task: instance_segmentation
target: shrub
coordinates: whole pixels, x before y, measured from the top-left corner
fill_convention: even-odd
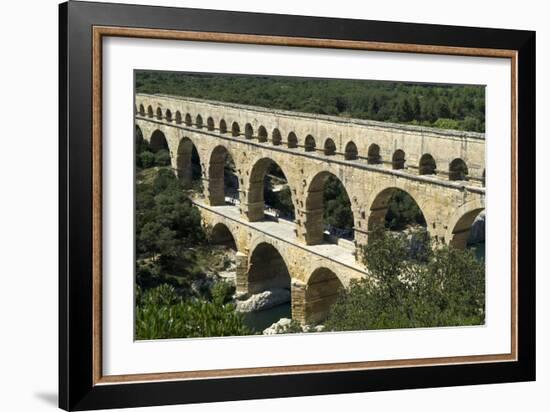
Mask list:
[[[186,301],[178,297],[173,286],[164,285],[144,292],[139,289],[136,295],[137,300],[136,321],[136,339],[166,339],[175,338],[198,337],[232,336],[247,335],[251,333],[243,322],[242,315],[234,311],[233,305],[220,303],[215,301],[190,300]]]

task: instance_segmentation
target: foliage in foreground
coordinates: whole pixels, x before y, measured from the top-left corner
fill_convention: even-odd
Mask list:
[[[242,316],[234,310],[234,305],[225,302],[226,294],[214,295],[210,301],[197,299],[185,300],[178,296],[174,288],[168,285],[162,285],[156,288],[144,291],[138,288],[136,314],[136,339],[161,339],[199,337],[236,336],[252,334],[243,323]]]
[[[437,245],[434,249],[426,236],[417,236],[416,242],[424,242],[424,247],[414,249],[416,253],[411,253],[410,240],[404,235],[378,229],[364,249],[365,262],[372,278],[354,282],[348,290],[343,291],[331,309],[324,330],[360,330],[475,325],[483,324],[485,320],[485,274],[483,264],[476,260],[473,252],[469,250],[460,250],[444,245]]]

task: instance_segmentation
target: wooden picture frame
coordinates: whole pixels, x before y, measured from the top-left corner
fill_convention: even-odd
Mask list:
[[[535,32],[523,31],[279,15],[82,2],[60,4],[60,144],[60,156],[59,387],[59,407],[68,410],[80,410],[326,394],[535,380],[535,201]],[[102,174],[102,40],[108,36],[119,37],[343,49],[448,55],[495,57],[512,60],[512,103],[510,114],[512,136],[511,179],[512,183],[511,306],[511,353],[504,354],[268,367],[107,376],[102,374],[102,182],[109,177]]]

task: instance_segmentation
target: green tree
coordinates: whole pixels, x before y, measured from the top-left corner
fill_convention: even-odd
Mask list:
[[[325,326],[327,330],[359,330],[422,327],[471,325],[484,324],[484,266],[476,260],[474,254],[468,250],[464,251],[441,245],[432,245],[425,236],[418,236],[416,240],[426,242],[420,253],[411,253],[410,239],[403,235],[378,229],[369,236],[369,244],[364,247],[364,260],[369,272],[369,277],[363,280],[353,282],[348,290],[343,291],[330,311]]]

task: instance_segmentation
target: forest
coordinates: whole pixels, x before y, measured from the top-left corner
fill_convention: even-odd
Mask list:
[[[303,78],[272,76],[259,76],[203,74],[151,71],[136,71],[136,93],[158,93],[252,105],[270,108],[361,119],[419,125],[448,129],[478,132],[485,132],[485,86],[428,84],[383,81]]]

